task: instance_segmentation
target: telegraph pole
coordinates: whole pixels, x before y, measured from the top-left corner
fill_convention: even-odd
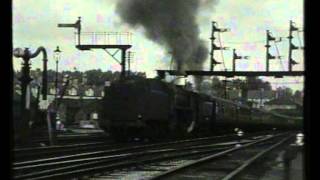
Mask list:
[[[121,64],[120,62],[121,66],[121,79],[123,79],[124,78],[126,73],[125,74],[126,66],[126,50],[125,49],[121,49]]]
[[[270,45],[270,41],[274,41],[277,40],[273,37],[271,35],[269,30],[267,30],[266,33],[266,46],[265,44],[266,50],[266,69],[267,73],[269,70],[269,60],[274,59],[275,59],[275,56],[272,56],[269,52],[269,48],[271,47]]]
[[[130,63],[131,59],[131,52],[129,50],[128,55],[128,75],[130,75],[130,65],[131,61]]]
[[[130,76],[131,62],[131,61],[133,58],[134,52],[129,51],[128,54],[127,60],[128,66],[128,76]]]
[[[216,61],[214,58],[214,51],[217,50],[226,50],[226,47],[220,47],[216,46],[214,42],[216,38],[215,37],[215,32],[226,32],[229,30],[227,29],[218,28],[217,26],[217,23],[214,21],[212,21],[212,31],[210,39],[211,41],[211,45],[210,60],[211,60],[210,63],[210,71],[213,71],[214,70],[214,66],[218,64],[221,64],[221,62]]]
[[[298,31],[298,28],[294,27],[293,25],[294,23],[290,20],[289,36],[288,38],[289,40],[289,48],[288,63],[288,71],[291,72],[292,70],[292,65],[294,65],[298,64],[297,62],[292,59],[292,50],[296,50],[299,48],[293,44],[292,41],[293,38],[292,33],[294,31]]]

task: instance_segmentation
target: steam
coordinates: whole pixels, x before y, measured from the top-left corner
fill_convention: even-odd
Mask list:
[[[191,70],[202,70],[203,64],[208,55],[208,50],[203,40],[199,39],[199,29],[196,20],[197,13],[202,5],[207,7],[215,2],[215,0],[119,0],[117,7],[117,11],[124,22],[134,27],[142,26],[145,30],[146,37],[166,48],[167,51],[172,52],[175,67],[178,71]],[[196,83],[202,79],[200,78],[195,78]]]

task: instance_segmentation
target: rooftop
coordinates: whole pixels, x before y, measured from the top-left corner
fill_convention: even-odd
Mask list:
[[[290,99],[286,98],[277,98],[279,99],[274,99],[265,103],[265,105],[296,105],[298,104],[294,101]]]
[[[249,90],[248,93],[248,99],[262,99],[260,98],[267,99],[273,99],[275,97],[275,93],[274,91],[270,91],[269,89],[269,91],[253,90]]]

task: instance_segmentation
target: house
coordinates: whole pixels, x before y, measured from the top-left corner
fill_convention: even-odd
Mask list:
[[[264,109],[267,110],[277,110],[275,109],[282,110],[294,110],[298,108],[300,108],[298,107],[302,105],[300,105],[292,100],[291,100],[287,98],[276,98],[278,99],[274,99],[265,103]]]
[[[278,113],[287,115],[292,116],[302,116],[303,114],[303,105],[294,101],[294,100],[286,98],[277,98],[265,103],[264,109],[269,111],[273,111]]]
[[[95,120],[99,118],[98,109],[98,102],[103,98],[104,92],[104,87],[83,84],[79,84],[74,80],[65,90],[64,97],[60,100],[60,104],[58,108],[58,115],[60,120],[66,124],[71,124],[80,122],[82,120]],[[54,103],[54,96],[55,91],[52,90],[54,93],[49,95],[48,99],[50,99],[50,103]],[[58,97],[60,97],[62,87],[59,86]]]
[[[264,107],[265,103],[275,98],[276,93],[274,91],[268,90],[266,91],[262,89],[260,90],[249,90],[247,96],[247,101],[250,102],[252,107],[255,108],[260,108]]]
[[[87,84],[76,79],[72,79],[69,83],[64,92],[64,96],[60,101],[57,114],[59,120],[64,122],[67,124],[77,123],[81,120],[95,120],[99,118],[98,109],[98,103],[104,95],[104,86],[87,85]],[[47,109],[48,105],[56,102],[56,91],[58,100],[64,88],[62,82],[58,82],[58,87],[56,88],[55,82],[48,82],[47,96],[47,100],[42,100],[41,89],[39,85],[39,81],[32,80],[29,85],[32,98],[36,99],[38,93],[40,93],[39,100],[39,109]],[[21,91],[20,82],[15,76],[14,83],[14,93],[21,96]],[[18,102],[17,102],[15,107],[19,107]],[[36,77],[33,78],[36,79]]]
[[[231,89],[227,91],[227,98],[233,100],[240,100],[242,96],[241,90],[237,89]]]

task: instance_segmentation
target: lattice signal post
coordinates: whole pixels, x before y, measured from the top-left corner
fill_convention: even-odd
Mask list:
[[[249,59],[249,56],[238,56],[236,52],[236,49],[233,49],[233,65],[232,69],[234,73],[236,70],[236,60],[241,59]]]
[[[81,33],[81,17],[79,17],[79,19],[73,24],[58,24],[58,27],[69,27],[77,29],[76,33],[78,42],[77,43],[76,48],[80,50],[102,49],[104,50],[114,59],[121,65],[121,77],[119,78],[124,79],[126,76],[126,51],[133,46],[128,43],[122,43],[121,41],[121,37],[127,36],[127,40],[131,39],[131,34],[129,33],[108,33],[102,32],[104,33],[99,33],[85,32]],[[85,35],[90,35],[92,39],[91,38],[91,43],[83,43],[83,41],[81,45],[81,37]],[[121,60],[119,61],[115,56],[120,50],[121,52]],[[98,36],[105,38],[103,39],[103,43],[98,43],[97,40]],[[110,49],[117,49],[116,53],[111,54],[108,50]],[[110,41],[110,37],[111,38],[115,39],[115,41]]]
[[[213,71],[214,70],[214,66],[218,64],[221,64],[221,62],[216,61],[214,58],[214,51],[217,50],[225,50],[228,48],[224,47],[218,47],[214,42],[216,38],[215,37],[215,32],[225,32],[229,31],[228,29],[224,29],[220,28],[217,27],[217,23],[214,21],[212,21],[212,31],[210,39],[211,40],[211,44],[210,59],[211,60],[210,63],[210,71]]]
[[[266,70],[268,73],[269,69],[269,62],[271,59],[275,59],[276,57],[270,54],[269,51],[270,46],[271,48],[270,43],[270,41],[274,41],[277,40],[273,37],[271,35],[269,30],[267,30],[266,33],[266,46],[265,44],[266,50]]]
[[[288,65],[288,70],[291,71],[292,71],[292,65],[294,65],[298,64],[297,62],[292,59],[292,50],[296,50],[299,49],[299,47],[296,46],[292,43],[293,36],[292,33],[294,31],[298,31],[299,29],[295,27],[293,21],[290,21],[289,35],[288,40],[289,38],[289,51],[288,60],[289,58]],[[301,48],[302,48],[301,46],[300,49]]]

